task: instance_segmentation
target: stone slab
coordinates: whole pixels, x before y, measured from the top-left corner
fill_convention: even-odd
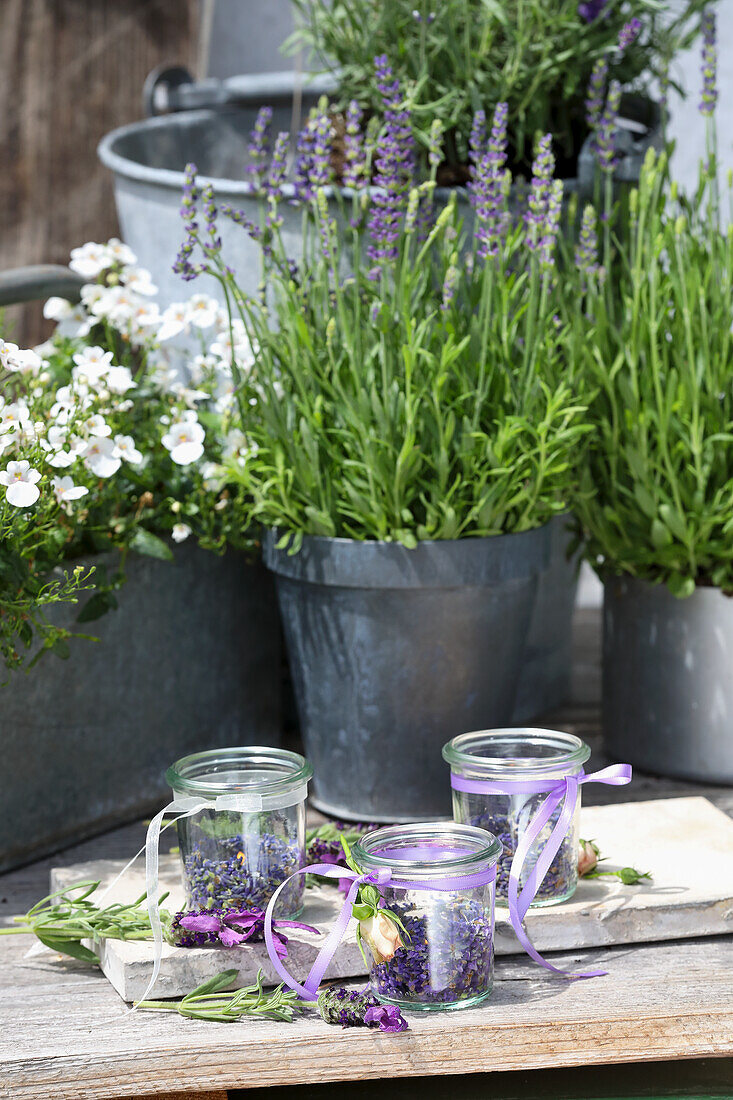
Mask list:
[[[527,929],[539,951],[570,950],[721,934],[733,931],[733,820],[703,797],[689,797],[584,808],[581,812],[581,836],[597,841],[609,869],[630,865],[653,872],[653,881],[628,888],[616,880],[582,880],[574,898],[560,906],[533,910],[527,915]],[[178,997],[218,971],[238,966],[240,983],[249,985],[261,966],[267,983],[278,982],[263,943],[232,949],[184,949],[165,946],[155,997]],[[108,941],[99,948],[102,971],[125,1001],[139,998],[147,986],[152,960],[151,944]],[[341,897],[333,887],[315,887],[308,890],[302,921],[327,930],[340,907]],[[54,890],[91,878],[110,883],[123,864],[102,860],[51,871],[51,885]],[[324,938],[292,929],[288,966],[296,978],[303,979]],[[333,978],[357,977],[365,973],[352,924],[326,975]],[[161,889],[172,891],[165,904],[173,910],[182,907],[183,899],[176,856],[161,856]],[[503,907],[496,906],[496,954],[512,954],[521,951]],[[143,867],[131,869],[109,894],[108,900],[128,900],[145,892]]]

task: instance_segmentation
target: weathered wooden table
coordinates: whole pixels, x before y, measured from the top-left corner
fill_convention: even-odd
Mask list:
[[[569,983],[545,974],[521,955],[497,960],[495,992],[486,1006],[457,1013],[410,1017],[410,1031],[392,1036],[359,1029],[341,1031],[310,1015],[289,1025],[247,1020],[230,1026],[187,1020],[173,1014],[139,1013],[131,1015],[101,974],[75,962],[47,957],[24,960],[30,942],[24,937],[0,937],[0,1096],[20,1100],[172,1096],[231,1100],[243,1091],[272,1085],[272,1097],[291,1100],[345,1095],[347,1081],[349,1096],[454,1097],[459,1090],[466,1098],[597,1097],[644,1096],[733,1097],[733,935],[584,952],[583,965],[609,968],[607,977]],[[138,849],[145,831],[140,824],[125,827],[0,878],[0,923],[28,908],[46,892],[50,867],[99,857],[120,858]],[[579,660],[572,703],[551,720],[560,727],[578,732],[594,744],[594,764],[601,765],[597,696],[597,614],[580,614],[577,633]],[[700,792],[733,814],[733,790],[638,777],[626,797],[640,799]],[[613,794],[605,787],[592,787],[587,800],[607,801]],[[577,965],[580,955],[571,953],[552,956],[563,966]]]

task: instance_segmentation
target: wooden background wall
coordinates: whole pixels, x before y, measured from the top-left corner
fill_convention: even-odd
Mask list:
[[[67,263],[70,249],[89,239],[104,240],[116,233],[117,227],[110,175],[97,160],[96,145],[105,131],[142,117],[142,88],[147,72],[160,63],[182,63],[195,72],[199,19],[199,0],[0,0],[0,270],[31,263]],[[38,305],[8,309],[5,320],[12,328],[12,339],[27,345],[43,340],[49,331]]]

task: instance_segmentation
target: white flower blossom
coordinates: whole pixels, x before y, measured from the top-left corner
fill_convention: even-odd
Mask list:
[[[57,502],[61,504],[67,504],[87,494],[89,490],[83,486],[76,486],[70,476],[54,477],[52,480],[52,486]]]
[[[131,249],[117,238],[110,238],[107,243],[106,247],[109,254],[116,263],[125,266],[132,266],[137,264],[137,257]]]
[[[158,331],[157,336],[158,340],[163,342],[187,330],[189,319],[188,308],[187,303],[172,303],[163,313],[161,319],[161,325]]]
[[[224,468],[219,464],[212,462],[207,462],[202,465],[201,469],[202,481],[204,489],[209,492],[218,492],[223,483],[225,474]]]
[[[121,458],[126,461],[133,464],[140,464],[143,460],[143,455],[136,447],[133,438],[128,435],[115,435],[114,442],[118,453]]]
[[[4,369],[13,369],[11,363],[14,355],[19,350],[16,344],[6,341],[0,338],[0,366]]]
[[[177,523],[172,527],[171,537],[176,543],[180,543],[187,539],[191,533],[191,529],[190,526],[184,523]]]
[[[39,355],[33,349],[17,349],[8,359],[6,368],[10,371],[27,375],[37,375],[40,371],[42,367],[42,361]]]
[[[122,395],[132,388],[137,387],[137,383],[133,379],[129,368],[121,366],[113,366],[107,373],[105,379],[105,383],[108,389],[113,393],[118,395]]]
[[[108,246],[94,242],[87,242],[85,245],[71,250],[71,259],[69,265],[71,269],[88,279],[95,279],[112,265],[114,259]]]
[[[81,352],[72,355],[75,366],[72,370],[72,376],[75,382],[80,385],[88,385],[93,388],[98,387],[105,378],[111,366],[112,358],[112,352],[97,346],[83,348]]]
[[[201,329],[210,327],[216,323],[218,312],[218,303],[211,297],[205,294],[194,294],[187,303],[187,316],[191,324]]]
[[[147,269],[133,265],[124,267],[120,275],[120,280],[134,292],[147,297],[156,295],[158,292],[158,287],[153,283],[151,274]]]
[[[108,425],[101,414],[94,414],[85,421],[83,426],[86,433],[89,435],[100,438],[110,437],[112,431],[111,427]]]
[[[222,452],[224,459],[235,459],[240,465],[244,465],[248,458],[257,454],[259,449],[257,444],[253,442],[249,443],[244,433],[239,429],[233,429],[226,435]]]
[[[81,289],[80,294],[82,302],[87,309],[91,309],[92,306],[106,295],[108,288],[98,283],[85,284]]]
[[[162,438],[163,446],[170,452],[171,458],[177,465],[187,465],[199,459],[204,452],[203,441],[206,434],[193,413],[193,420],[190,416],[171,425],[168,432]]]
[[[54,468],[67,468],[73,464],[76,456],[68,450],[62,449],[51,455],[47,460],[48,464]]]
[[[11,505],[21,508],[29,507],[36,503],[40,495],[37,483],[41,477],[41,473],[31,467],[27,460],[9,462],[5,471],[0,472],[0,483],[6,486],[6,498]]]
[[[109,438],[94,438],[88,442],[84,452],[84,463],[93,474],[101,478],[109,478],[118,471],[121,465],[121,460],[115,443]]]
[[[57,326],[55,332],[56,336],[74,338],[86,336],[92,327],[92,321],[82,304],[73,305],[66,300],[58,297],[52,297],[47,300],[44,306],[43,313],[44,317],[56,321]],[[91,284],[82,288],[82,293],[91,287],[103,290],[98,284]],[[39,354],[43,354],[40,348],[35,348]]]
[[[30,414],[26,405],[21,402],[14,402],[4,406],[0,414],[0,434],[12,431],[22,431],[30,421]]]

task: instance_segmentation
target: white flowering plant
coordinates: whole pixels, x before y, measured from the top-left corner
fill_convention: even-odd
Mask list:
[[[78,622],[90,622],[117,605],[115,593],[124,582],[126,557],[131,551],[172,560],[175,544],[190,538],[214,552],[247,545],[242,519],[243,488],[232,478],[243,439],[230,425],[233,404],[232,359],[245,371],[251,353],[239,325],[230,326],[213,298],[202,294],[162,311],[155,300],[157,288],[126,245],[113,239],[105,244],[91,242],[72,252],[71,267],[87,279],[78,306],[52,297],[43,312],[58,323],[51,340],[32,351],[0,339],[0,649],[9,668],[32,661],[31,649],[67,654],[68,631],[49,624],[42,609],[46,603],[78,598],[79,590],[95,589],[78,614]],[[109,551],[117,551],[114,568],[75,571],[75,562]],[[184,348],[171,342],[182,334],[189,340]],[[193,338],[200,350],[189,350]]]

